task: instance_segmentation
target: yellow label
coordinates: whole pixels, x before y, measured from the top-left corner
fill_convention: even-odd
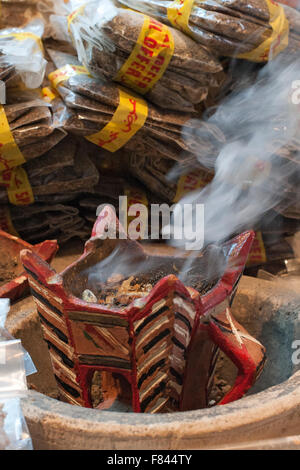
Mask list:
[[[41,92],[42,96],[42,97],[45,101],[49,103],[53,101],[53,100],[57,98],[57,92],[53,89],[49,87],[44,87]]]
[[[255,265],[263,264],[267,262],[266,252],[262,236],[262,234],[259,230],[255,235],[255,238],[253,242],[252,246],[247,262],[247,267]]]
[[[147,16],[144,16],[144,23],[135,46],[129,57],[120,70],[114,80],[134,90],[140,94],[146,94],[162,76],[167,68],[174,52],[174,40],[171,32],[167,26]]]
[[[125,145],[136,133],[144,124],[148,115],[148,107],[146,102],[141,98],[132,94],[127,93],[124,89],[119,89],[119,104],[110,122],[99,132],[90,136],[87,136],[86,139],[100,147],[101,147],[111,152],[115,152]]]
[[[6,188],[10,204],[20,206],[32,204],[34,200],[33,192],[26,172],[23,167],[17,167],[1,173],[0,176],[0,185]]]
[[[0,41],[2,37],[3,38],[10,38],[10,37],[20,41],[24,41],[28,39],[31,39],[35,41],[37,45],[39,50],[43,53],[44,53],[44,49],[43,44],[41,38],[33,33],[29,32],[25,32],[21,33],[20,31],[20,33],[0,34]]]
[[[256,62],[265,62],[275,57],[288,46],[289,24],[282,6],[278,5],[274,0],[265,0],[269,9],[270,17],[269,23],[272,29],[271,36],[259,46],[252,51],[238,55],[237,58],[245,59]],[[193,32],[189,26],[189,21],[191,13],[195,0],[173,0],[170,7],[167,10],[167,17],[172,26],[193,37]]]
[[[203,188],[212,181],[213,175],[209,174],[202,170],[195,170],[181,177],[180,177],[179,181],[177,185],[177,191],[173,202],[177,203],[187,194],[192,191]]]
[[[68,28],[69,34],[71,31],[71,25],[72,23],[79,15],[83,14],[84,10],[85,10],[86,4],[84,4],[73,12],[68,16]]]
[[[9,208],[5,206],[0,206],[0,229],[12,235],[19,237],[19,235],[15,229],[13,225],[10,213]]]
[[[194,5],[195,0],[174,0],[171,4],[167,11],[167,15],[168,19],[172,26],[188,34],[188,35],[192,35],[192,32],[189,26],[189,20],[192,9]]]
[[[265,62],[276,57],[278,54],[288,46],[289,30],[289,24],[282,6],[278,5],[274,0],[265,0],[268,6],[270,14],[270,21],[269,23],[272,29],[272,35],[258,47],[252,51],[238,55],[237,58],[246,59],[255,62]]]
[[[5,111],[3,106],[0,106],[0,172],[5,171],[20,165],[26,161],[22,154],[18,146],[15,141],[10,128],[6,115]]]
[[[83,66],[79,66],[67,64],[67,65],[49,74],[49,79],[53,88],[57,88],[61,83],[67,80],[73,76],[79,75],[81,74],[85,75],[89,75],[89,73],[87,69]]]

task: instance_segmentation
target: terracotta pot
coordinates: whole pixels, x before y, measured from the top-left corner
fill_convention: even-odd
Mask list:
[[[40,323],[33,300],[29,298],[23,300],[13,307],[7,322],[7,326],[12,334],[21,339],[25,348],[30,352],[39,372],[29,379],[39,392],[31,391],[23,401],[23,409],[36,449],[110,449],[116,451],[120,449],[175,449],[248,448],[289,448],[296,445],[296,439],[287,437],[300,435],[300,378],[299,365],[293,363],[292,355],[295,351],[292,347],[294,340],[300,339],[299,321],[300,309],[300,287],[296,290],[282,281],[278,283],[247,277],[242,277],[232,308],[233,315],[253,335],[266,345],[268,354],[268,361],[251,395],[229,404],[200,410],[168,414],[155,414],[119,413],[102,411],[73,406],[45,396],[41,393],[55,393],[56,386],[48,354],[40,330]],[[59,260],[55,260],[56,266]]]
[[[20,259],[20,253],[22,249],[27,249],[38,254],[43,259],[48,262],[51,262],[58,249],[58,245],[56,241],[52,240],[51,241],[47,240],[37,245],[33,246],[17,237],[0,230],[0,263],[5,256],[9,259],[15,259],[15,265],[16,277],[10,281],[1,286],[0,287],[0,298],[10,298],[12,301],[17,299],[24,295],[29,288],[27,276]]]
[[[33,251],[23,251],[21,257],[28,276],[32,294],[36,302],[45,340],[48,344],[53,368],[62,399],[72,404],[92,407],[92,382],[97,372],[99,409],[124,409],[124,407],[135,412],[162,412],[182,411],[207,407],[209,395],[214,376],[217,354],[220,348],[238,368],[238,375],[232,389],[221,401],[222,405],[242,397],[255,382],[262,370],[265,360],[265,350],[261,343],[252,337],[232,316],[229,309],[250,250],[254,232],[245,232],[212,252],[208,249],[194,260],[193,268],[196,273],[196,286],[201,281],[200,273],[208,269],[210,263],[216,265],[222,259],[222,273],[216,273],[213,284],[205,285],[205,294],[185,284],[174,274],[163,277],[148,294],[120,308],[81,301],[82,292],[91,287],[91,282],[87,273],[100,268],[102,260],[110,260],[112,253],[118,253],[117,268],[124,253],[129,261],[129,273],[132,265],[148,263],[162,267],[169,273],[175,264],[178,269],[186,263],[186,258],[176,257],[148,256],[141,245],[128,239],[102,239],[107,226],[118,222],[113,211],[106,207],[97,220],[91,238],[86,244],[84,253],[78,260],[59,275]]]

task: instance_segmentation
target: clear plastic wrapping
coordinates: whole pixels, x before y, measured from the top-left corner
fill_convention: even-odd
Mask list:
[[[88,0],[72,0],[72,7],[69,1],[53,0],[39,0],[37,7],[39,12],[42,16],[45,23],[45,31],[44,36],[47,38],[51,37],[52,38],[59,41],[70,41],[70,37],[68,31],[68,15],[72,12],[72,8],[76,9],[88,2]]]
[[[60,129],[60,125],[56,115],[56,110],[52,109],[51,105],[42,99],[41,93],[34,92],[27,94],[27,92],[21,92],[10,93],[7,97],[7,104],[3,106],[3,114],[1,114],[1,127],[3,136],[7,136],[9,131],[10,137],[2,149],[2,153],[0,161],[0,172],[8,170],[28,161],[32,160],[43,155],[58,144],[66,136],[66,132]],[[10,155],[10,146],[18,147],[21,157],[12,159]]]
[[[47,239],[55,240],[61,245],[74,237],[78,237],[84,240],[88,239],[91,231],[87,229],[85,221],[79,212],[78,207],[67,204],[56,202],[56,196],[49,195],[49,203],[36,203],[26,207],[0,205],[0,228],[7,231],[32,244],[42,243]],[[5,222],[9,221],[9,229]]]
[[[30,21],[39,17],[40,16],[37,10],[37,5],[39,0],[1,0],[1,17],[0,22],[1,28],[10,27],[20,27],[26,25]]]
[[[215,157],[224,141],[224,135],[216,126],[207,124],[199,120],[191,119],[191,115],[162,110],[148,102],[147,117],[145,123],[139,130],[126,144],[123,148],[127,150],[132,150],[144,154],[154,152],[164,157],[179,161],[195,159],[198,153],[206,155],[208,159]],[[81,136],[86,137],[98,132],[110,122],[119,104],[119,89],[117,84],[98,78],[94,78],[84,73],[74,75],[60,83],[57,88],[68,108],[63,124],[65,131]],[[48,51],[58,68],[63,64],[78,65],[77,59],[55,51]]]
[[[126,86],[143,95],[151,102],[165,109],[176,110],[182,112],[195,112],[197,108],[207,97],[210,88],[219,86],[218,72],[222,71],[222,66],[207,48],[203,47],[176,29],[164,26],[146,25],[147,21],[155,21],[138,12],[127,9],[119,8],[110,0],[105,0],[101,2],[91,1],[82,7],[76,10],[76,2],[68,2],[69,6],[75,9],[68,19],[67,31],[71,36],[80,61],[87,67],[93,76],[113,80]],[[132,76],[128,73],[124,75],[123,70],[132,59],[137,46],[143,48],[142,34],[149,34],[145,31],[152,31],[154,27],[158,28],[164,28],[156,41],[163,51],[169,47],[169,53],[163,58],[166,68],[158,66],[159,60],[155,61],[149,72],[145,73],[145,57],[141,59],[142,63],[138,65]],[[140,73],[145,74],[144,83],[150,84],[145,91],[137,84],[137,80],[128,80]],[[136,52],[138,58],[140,53]]]
[[[201,167],[194,162],[190,162],[190,164],[184,165],[174,164],[174,161],[164,158],[160,158],[155,155],[137,155],[134,151],[129,155],[128,162],[130,173],[134,176],[146,186],[150,192],[165,201],[172,202],[178,202],[186,193],[203,187],[211,181],[213,173]]]
[[[37,19],[20,28],[9,28],[0,30],[0,68],[1,80],[5,81],[7,88],[15,87],[20,77],[25,87],[33,89],[38,88],[42,83],[46,68],[47,62],[44,57],[44,51],[41,39],[44,31],[44,25],[42,20]]]
[[[283,36],[287,36],[288,31],[282,8],[271,0],[197,0],[193,1],[187,0],[182,1],[166,0],[118,0],[125,6],[149,14],[161,21],[183,30],[197,42],[206,46],[220,55],[234,57],[251,52],[265,43],[265,55],[259,51],[256,61],[266,61],[276,54],[271,50],[273,45],[283,40]],[[276,16],[276,23],[272,22]]]
[[[47,239],[56,239],[60,246],[70,239],[78,236],[83,239],[88,238],[89,233],[86,233],[84,219],[80,216],[78,208],[70,205],[56,203],[53,197],[49,196],[53,199],[47,204],[36,203],[26,208],[10,207],[10,215],[14,228],[24,240],[32,244],[39,243]]]
[[[84,192],[87,188],[91,188],[97,184],[99,178],[98,171],[83,150],[83,144],[78,144],[71,137],[64,140],[44,155],[40,157],[38,161],[34,160],[23,165],[23,169],[25,170],[36,202],[43,201],[43,197],[49,198],[62,192],[62,186],[65,195],[69,194],[71,196],[80,192]],[[8,195],[6,189],[0,187],[0,204],[6,204],[8,201]]]
[[[288,46],[286,50],[287,56],[292,54],[296,56],[295,58],[299,58],[300,44],[300,1],[299,3],[299,11],[287,5],[283,5],[284,10],[287,18],[289,22],[290,29],[289,42]]]
[[[22,413],[20,399],[26,395],[27,386],[26,381],[26,376],[37,372],[30,357],[22,347],[20,340],[14,339],[5,328],[5,323],[9,308],[9,299],[0,299],[0,450],[32,450],[32,443],[25,420]]]

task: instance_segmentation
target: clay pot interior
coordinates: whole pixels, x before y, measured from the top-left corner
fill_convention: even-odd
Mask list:
[[[185,256],[159,256],[146,253],[135,243],[119,240],[97,240],[93,250],[76,263],[68,268],[62,273],[63,283],[66,292],[82,300],[82,293],[87,289],[94,293],[98,299],[101,294],[101,288],[111,276],[119,275],[123,280],[133,275],[136,282],[154,287],[158,281],[171,274],[176,276],[188,287],[192,287],[203,295],[215,286],[228,267],[229,254],[224,247],[210,247],[205,250],[190,263]],[[211,266],[215,266],[212,272]]]

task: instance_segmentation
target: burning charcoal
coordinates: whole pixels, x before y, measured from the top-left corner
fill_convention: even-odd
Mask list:
[[[86,289],[83,293],[82,296],[82,300],[89,303],[97,303],[97,298],[90,290]]]
[[[123,280],[124,278],[124,276],[122,274],[114,273],[108,278],[107,283],[110,284],[114,284],[119,282]]]

